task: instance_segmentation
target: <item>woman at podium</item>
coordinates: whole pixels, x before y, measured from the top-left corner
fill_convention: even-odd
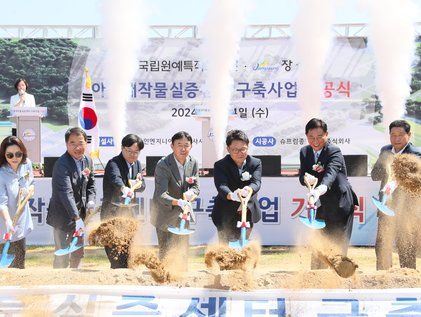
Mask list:
[[[14,86],[17,92],[18,93],[10,97],[10,103],[11,107],[34,107],[36,106],[34,97],[33,95],[26,92],[28,88],[28,83],[25,78],[20,78],[15,82]]]

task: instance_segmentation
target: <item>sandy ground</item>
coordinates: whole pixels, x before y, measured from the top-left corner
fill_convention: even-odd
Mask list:
[[[346,289],[369,288],[381,289],[386,288],[421,288],[421,274],[418,270],[404,269],[397,268],[399,263],[394,253],[394,268],[387,271],[375,271],[375,257],[373,248],[351,248],[349,254],[360,266],[351,278],[341,278],[331,269],[312,271],[308,270],[310,254],[308,250],[277,247],[273,248],[264,248],[260,260],[255,269],[245,271],[241,270],[223,271],[207,268],[204,262],[204,248],[197,247],[190,250],[189,267],[187,272],[179,274],[175,280],[167,280],[163,283],[156,282],[149,271],[144,265],[140,265],[134,269],[123,269],[113,270],[109,269],[103,249],[90,247],[86,251],[86,255],[82,269],[51,269],[52,249],[28,250],[27,268],[23,270],[13,269],[2,269],[0,276],[0,285],[29,287],[36,285],[74,284],[89,285],[113,285],[117,284],[144,285],[167,285],[179,287],[193,287],[241,290],[284,288],[294,289],[309,288],[342,288]],[[421,258],[417,259],[418,268],[421,264]]]

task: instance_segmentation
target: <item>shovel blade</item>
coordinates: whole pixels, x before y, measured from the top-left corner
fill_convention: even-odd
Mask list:
[[[168,231],[174,234],[181,235],[189,235],[193,233],[194,233],[195,230],[187,229],[184,228],[182,229],[178,227],[168,227]]]
[[[83,244],[77,245],[78,237],[74,237],[71,242],[69,246],[69,247],[57,250],[53,253],[57,256],[63,256],[71,253],[83,247]]]
[[[4,256],[2,255],[0,262],[0,268],[5,268],[9,267],[12,263],[15,257],[14,255],[10,254],[5,254]]]
[[[242,240],[237,240],[235,241],[230,241],[229,243],[229,247],[239,250],[237,249],[241,249],[246,246],[249,242],[249,240],[241,241]]]
[[[321,229],[325,227],[326,225],[325,221],[323,220],[319,220],[315,219],[312,221],[308,218],[303,216],[299,216],[299,220],[305,225],[313,229]]]
[[[82,245],[79,246],[75,245],[75,246],[62,249],[60,249],[54,252],[55,255],[57,256],[61,256],[69,254],[83,247],[82,246]]]
[[[380,200],[373,196],[372,197],[372,201],[376,208],[380,211],[389,216],[395,216],[395,212],[382,203]]]
[[[10,240],[7,240],[4,245],[0,260],[0,268],[5,268],[10,266],[13,261],[15,257],[13,254],[8,254],[9,249],[10,245]]]

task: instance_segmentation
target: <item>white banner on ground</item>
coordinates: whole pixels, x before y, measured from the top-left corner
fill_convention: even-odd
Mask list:
[[[65,291],[62,286],[41,286],[29,288],[11,287],[0,287],[0,312],[5,316],[13,316],[31,312],[29,307],[25,309],[23,302],[26,296],[42,295],[46,304],[36,306],[56,316],[151,316],[155,315],[164,316],[233,316],[237,317],[268,316],[315,316],[319,317],[338,316],[421,316],[421,289],[346,289],[314,289],[292,290],[283,289],[259,290],[248,292],[240,292],[193,288],[153,287],[126,285],[76,286],[66,285]],[[30,301],[35,302],[37,297],[32,297]]]
[[[305,207],[306,189],[300,185],[297,178],[279,177],[267,177],[262,179],[262,187],[259,193],[259,201],[262,211],[262,219],[253,229],[252,237],[260,239],[262,245],[295,245],[305,242],[312,229],[307,228],[296,218],[297,214],[303,212]],[[374,245],[377,221],[376,210],[371,200],[371,196],[377,195],[379,184],[366,177],[354,177],[349,179],[359,199],[360,205],[355,214],[353,232],[351,241],[352,245]],[[200,195],[194,203],[194,210],[196,214],[197,224],[193,226],[196,231],[190,238],[191,244],[207,244],[216,240],[216,230],[211,220],[210,215],[213,205],[213,197],[217,194],[212,178],[200,178]],[[52,228],[45,223],[47,209],[51,194],[51,178],[38,178],[35,183],[36,191],[34,198],[30,202],[34,224],[34,231],[27,237],[27,243],[33,245],[44,245],[53,244]],[[150,223],[150,207],[154,189],[154,178],[146,178],[146,191],[138,195],[139,207],[139,217],[144,223],[142,230],[145,238],[153,244],[156,244],[156,237],[154,228]],[[102,197],[102,178],[96,178],[98,206]]]

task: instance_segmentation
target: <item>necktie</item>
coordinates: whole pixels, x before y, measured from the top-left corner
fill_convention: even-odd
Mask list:
[[[131,167],[131,179],[135,179],[136,175],[135,174],[135,169],[134,168],[135,164],[133,163]]]
[[[319,156],[319,152],[316,152],[315,155],[315,163],[317,164]]]

